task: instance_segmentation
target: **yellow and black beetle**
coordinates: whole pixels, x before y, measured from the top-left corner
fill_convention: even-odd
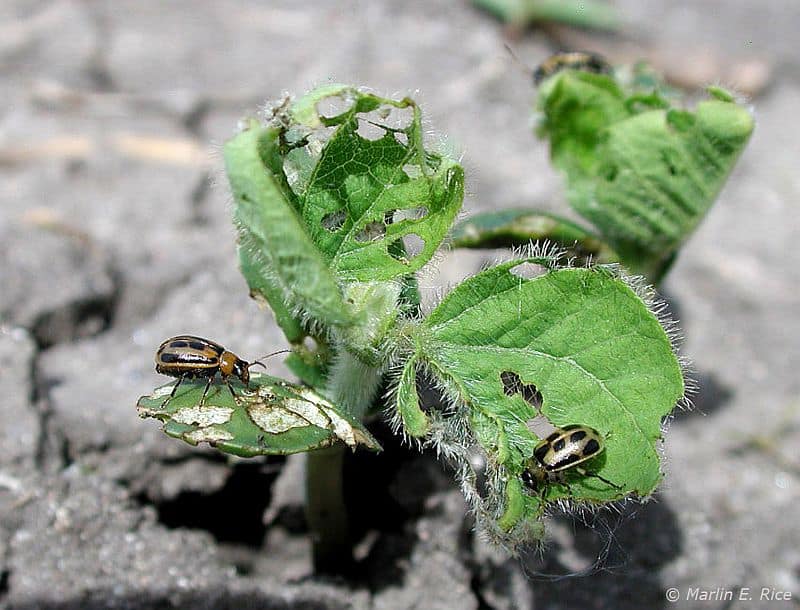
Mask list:
[[[581,51],[576,51],[572,52],[565,52],[553,55],[540,64],[533,74],[533,80],[535,85],[539,85],[543,80],[553,75],[562,70],[572,69],[582,71],[600,74],[609,74],[613,71],[611,65],[600,55],[593,53]]]
[[[230,382],[230,376],[238,377],[249,388],[250,377],[249,368],[257,364],[267,368],[259,359],[251,363],[244,360],[222,346],[210,340],[190,335],[179,335],[166,340],[159,347],[155,355],[156,372],[179,379],[169,395],[162,404],[162,408],[172,399],[183,380],[187,378],[208,378],[207,382],[199,405],[203,405],[210,386],[217,373],[227,385],[236,402],[236,395]],[[289,351],[282,350],[266,355],[264,358]]]
[[[617,489],[622,488],[598,474],[589,472],[577,466],[601,454],[604,449],[603,436],[596,430],[587,426],[574,424],[558,428],[535,447],[532,457],[522,475],[523,482],[531,489],[536,490],[544,483],[564,483],[564,472],[573,468],[583,476],[597,478]]]

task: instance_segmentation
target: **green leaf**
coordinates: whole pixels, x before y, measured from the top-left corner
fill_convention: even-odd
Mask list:
[[[263,266],[257,262],[257,250],[250,241],[249,248],[246,244],[250,238],[242,236],[238,250],[240,265],[240,269],[250,289],[250,296],[262,305],[267,306],[271,309],[277,323],[290,343],[300,344],[307,335],[302,324],[289,310],[285,303],[285,298],[277,283],[269,280],[263,272]]]
[[[470,248],[508,248],[528,245],[532,242],[545,240],[556,244],[565,250],[566,254],[584,261],[590,257],[597,263],[617,262],[617,256],[600,238],[576,224],[553,214],[527,209],[506,209],[499,211],[493,211],[476,214],[457,224],[451,233],[451,246]]]
[[[544,116],[538,132],[550,140],[552,161],[567,175],[569,201],[576,211],[592,222],[632,271],[643,273],[655,281],[663,275],[665,265],[700,222],[714,201],[748,140],[754,125],[750,113],[718,88],[710,89],[710,99],[700,102],[694,112],[668,107],[671,101],[655,90],[647,93],[637,89],[624,92],[611,76],[568,70],[557,74],[543,83],[538,104]]]
[[[466,439],[455,435],[448,442],[469,447],[471,435],[487,453],[490,467],[499,468],[494,496],[507,498],[492,516],[504,532],[539,518],[546,504],[565,498],[590,503],[608,502],[631,492],[645,497],[654,491],[661,478],[656,444],[661,440],[661,422],[684,393],[682,372],[667,334],[644,300],[606,267],[545,270],[553,261],[533,256],[505,263],[468,279],[452,291],[417,329],[415,358],[441,383],[471,432]],[[519,478],[539,441],[528,426],[540,408],[521,387],[539,391],[541,415],[553,426],[580,424],[594,427],[605,437],[606,449],[589,468],[622,488],[621,492],[596,478],[571,473],[567,485],[551,484],[538,492],[523,491]],[[400,398],[411,391],[412,376],[403,374],[397,391]],[[440,415],[436,425],[455,429],[452,420],[460,415]],[[510,389],[504,380],[516,375],[522,385]],[[526,279],[542,264],[543,274]],[[452,455],[463,455],[464,451],[452,450]]]
[[[295,204],[312,239],[342,280],[379,281],[407,275],[419,269],[428,262],[442,241],[460,208],[463,197],[463,169],[453,161],[425,150],[420,109],[408,98],[399,101],[382,98],[344,85],[330,85],[312,92],[291,106],[288,122],[282,129],[283,138],[299,142],[285,151],[283,168],[294,195]],[[403,241],[415,239],[418,251],[407,252]]]
[[[234,197],[234,220],[239,228],[242,257],[245,269],[259,268],[261,273],[248,273],[246,277],[251,281],[251,289],[259,293],[276,305],[275,292],[265,286],[276,285],[291,309],[302,310],[315,319],[331,325],[344,324],[350,322],[350,315],[342,298],[340,289],[324,258],[311,240],[293,205],[293,198],[282,173],[279,151],[279,129],[272,127],[262,127],[252,121],[248,128],[226,143],[224,150],[226,170]]]
[[[162,420],[166,434],[194,445],[206,442],[223,452],[245,457],[273,454],[289,454],[327,447],[337,442],[343,442],[354,450],[359,444],[371,450],[380,450],[380,445],[361,424],[344,413],[324,398],[309,388],[289,383],[281,379],[262,374],[252,374],[250,388],[246,389],[238,382],[233,383],[237,397],[235,402],[226,384],[215,383],[201,407],[200,403],[205,385],[205,380],[184,381],[173,398],[164,403],[175,385],[169,384],[156,389],[152,395],[141,397],[137,405],[138,414],[144,418],[150,417]]]

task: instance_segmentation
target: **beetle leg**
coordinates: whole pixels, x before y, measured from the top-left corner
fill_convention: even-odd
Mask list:
[[[234,400],[234,403],[238,405],[238,400],[233,388],[229,379],[226,378],[225,380],[228,388],[229,389]]]
[[[199,404],[200,407],[204,406],[205,400],[209,389],[214,377],[213,376],[213,375],[209,377]]]
[[[582,469],[575,469],[580,474],[586,477],[597,478],[616,489],[621,490],[622,486],[616,484],[596,473],[589,472]]]
[[[178,379],[177,383],[174,385],[170,394],[162,403],[160,407],[163,409],[168,402],[173,398],[178,388],[184,379],[184,375],[181,375]]]

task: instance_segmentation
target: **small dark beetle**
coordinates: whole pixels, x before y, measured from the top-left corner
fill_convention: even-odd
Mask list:
[[[581,425],[570,425],[557,429],[535,447],[533,454],[522,476],[523,482],[532,489],[536,490],[544,483],[564,483],[564,470],[574,469],[584,476],[597,478],[618,489],[622,488],[599,475],[578,467],[578,465],[599,455],[604,449],[603,438],[598,431],[590,427]]]
[[[602,56],[593,53],[577,51],[575,52],[565,52],[554,55],[545,60],[533,73],[533,80],[535,85],[539,85],[543,80],[562,70],[571,69],[601,74],[608,74],[612,72],[612,68]]]
[[[199,406],[203,405],[210,386],[217,373],[227,385],[236,402],[236,395],[228,377],[236,376],[248,387],[250,380],[249,368],[257,364],[267,368],[259,359],[251,363],[245,361],[215,342],[191,335],[179,335],[162,342],[155,355],[156,372],[179,379],[169,395],[162,404],[162,408],[173,398],[179,386],[185,378],[208,378]],[[281,353],[285,353],[289,350],[282,350],[268,355],[263,358]]]

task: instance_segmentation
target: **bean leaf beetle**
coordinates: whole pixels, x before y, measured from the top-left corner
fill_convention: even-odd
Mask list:
[[[533,80],[535,85],[539,85],[543,80],[553,75],[562,70],[570,69],[600,74],[609,74],[613,71],[611,65],[601,56],[594,53],[579,51],[573,52],[566,52],[553,55],[540,64],[533,74]]]
[[[617,489],[623,488],[597,474],[588,471],[578,466],[596,457],[604,451],[604,443],[602,435],[596,430],[587,426],[574,424],[558,428],[537,445],[522,475],[522,479],[526,486],[534,490],[540,489],[543,483],[565,483],[564,477],[565,471],[573,469],[583,476],[597,478]]]
[[[156,372],[179,379],[170,394],[161,405],[161,409],[173,398],[178,388],[185,378],[207,378],[207,382],[199,405],[203,405],[212,382],[218,373],[229,389],[236,403],[237,398],[230,381],[231,376],[238,378],[249,388],[250,377],[249,368],[255,365],[266,367],[259,359],[252,362],[247,362],[222,346],[207,339],[190,335],[179,335],[166,340],[159,347],[155,355]],[[291,350],[281,350],[262,357],[262,359],[282,353],[286,353]]]

